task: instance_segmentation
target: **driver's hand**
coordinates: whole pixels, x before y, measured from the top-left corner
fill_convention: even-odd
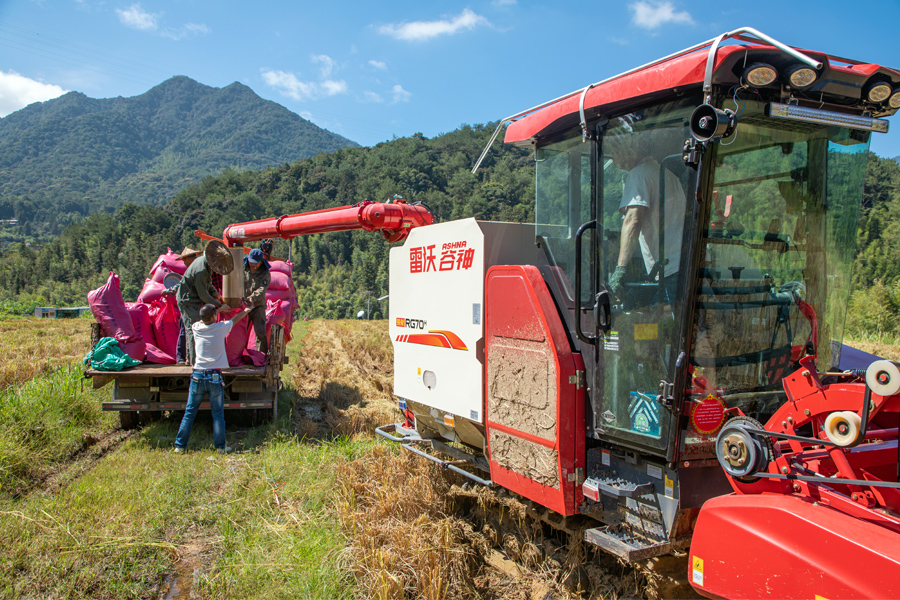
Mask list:
[[[624,282],[626,271],[626,266],[619,265],[609,277],[608,284],[609,288],[617,297],[622,298],[624,293]]]

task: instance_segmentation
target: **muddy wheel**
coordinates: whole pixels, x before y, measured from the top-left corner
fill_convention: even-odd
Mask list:
[[[140,420],[138,412],[132,411],[120,411],[119,414],[120,424],[123,429],[128,430],[136,429],[139,425]]]

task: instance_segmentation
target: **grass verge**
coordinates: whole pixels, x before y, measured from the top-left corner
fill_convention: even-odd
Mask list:
[[[117,420],[114,413],[103,413],[101,409],[101,392],[83,384],[83,366],[71,364],[23,383],[0,390],[0,494],[15,495],[24,492],[55,468],[57,464],[89,446],[97,437],[113,429]]]

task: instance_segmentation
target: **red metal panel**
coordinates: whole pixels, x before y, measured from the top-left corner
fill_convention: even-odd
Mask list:
[[[671,60],[595,87],[587,92],[584,104],[586,110],[602,105],[618,102],[662,91],[701,85],[704,79],[708,50],[704,49]],[[543,109],[510,124],[506,129],[505,142],[511,143],[529,140],[560,119],[579,112],[580,93],[576,93]],[[828,67],[865,78],[883,68],[877,65],[859,64],[845,66],[831,65],[826,55],[816,52],[800,50],[808,55],[826,63]],[[716,54],[715,69],[719,67],[726,58],[735,53],[744,53],[748,47],[744,45],[721,46]],[[769,48],[756,45],[749,48]]]
[[[563,325],[550,293],[536,266],[494,266],[487,272],[485,288],[485,403],[488,447],[492,481],[563,515],[573,515],[582,500],[581,486],[575,470],[584,468],[584,389],[576,384],[576,372],[585,368],[579,354],[572,351]],[[556,396],[555,401],[556,436],[551,442],[512,427],[493,422],[489,406],[489,393],[492,377],[490,356],[493,350],[509,343],[525,344],[529,348],[538,348],[554,364]],[[546,485],[502,465],[490,456],[492,432],[515,436],[524,443],[556,451],[559,488]]]
[[[809,600],[820,597],[834,600],[838,598],[873,599],[900,598],[900,534],[848,515],[803,497],[773,494],[729,495],[708,500],[702,507],[692,538],[688,577],[697,591],[708,597],[735,598],[772,598]]]

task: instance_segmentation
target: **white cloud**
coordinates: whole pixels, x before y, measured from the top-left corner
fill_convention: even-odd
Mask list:
[[[377,93],[370,91],[364,91],[364,97],[367,102],[377,103],[381,103],[384,101],[381,95]]]
[[[374,68],[380,70],[386,70],[387,66],[385,62],[382,61],[370,60],[369,59],[368,64]]]
[[[138,2],[125,9],[115,9],[118,15],[121,23],[128,27],[144,31],[155,31],[158,27],[158,19],[160,15],[147,13]]]
[[[168,28],[168,27],[161,31],[159,35],[177,41],[193,36],[207,35],[211,31],[205,24],[197,24],[189,23],[178,29]]]
[[[44,101],[57,97],[68,92],[59,86],[48,84],[28,78],[14,71],[10,70],[9,72],[0,71],[0,118],[5,116],[32,103]]]
[[[163,13],[153,14],[144,10],[140,3],[136,3],[125,9],[116,9],[120,22],[127,27],[148,32],[154,32],[163,37],[177,41],[192,36],[200,36],[210,34],[210,29],[207,25],[200,23],[187,23],[179,27],[167,27],[162,20]]]
[[[459,15],[449,20],[419,21],[404,23],[397,25],[391,24],[380,26],[378,32],[401,40],[412,41],[425,41],[441,35],[451,35],[472,29],[480,25],[491,25],[486,18],[475,13],[467,8]]]
[[[517,4],[517,0],[492,0],[491,4],[498,7],[503,7],[515,5]]]
[[[187,23],[184,27],[187,31],[195,34],[204,35],[210,33],[209,27],[204,24]]]
[[[398,85],[394,85],[391,91],[393,98],[393,103],[408,102],[412,95],[411,93],[403,89],[402,85],[396,84]]]
[[[643,28],[651,30],[668,23],[693,24],[694,22],[690,14],[686,11],[676,12],[673,4],[667,0],[665,1],[654,0],[646,1],[641,0],[630,5],[629,8],[633,13],[632,22],[636,25]]]
[[[311,55],[311,62],[320,64],[320,74],[323,79],[326,79],[331,76],[336,62],[330,57],[326,55]]]
[[[348,87],[345,81],[326,80],[319,82],[303,82],[295,74],[279,70],[262,71],[263,79],[267,84],[276,89],[283,95],[298,101],[317,99],[347,92]]]

